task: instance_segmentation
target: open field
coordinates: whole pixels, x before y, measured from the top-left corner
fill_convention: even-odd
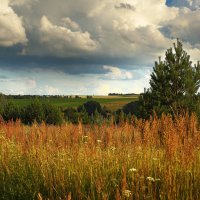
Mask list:
[[[113,111],[114,111],[121,108],[126,104],[132,101],[134,101],[138,99],[138,96],[129,96],[125,97],[115,96],[95,96],[91,99],[88,99],[84,96],[79,96],[82,98],[53,98],[49,97],[49,98],[44,100],[44,101],[48,101],[55,105],[56,105],[63,108],[71,107],[76,108],[86,102],[90,100],[93,100],[99,102],[102,106],[106,106],[109,109]],[[14,102],[21,107],[26,105],[30,104],[31,100],[32,99],[13,99],[12,101]]]
[[[149,121],[135,120],[132,124],[124,123],[117,126],[112,124],[104,123],[100,125],[93,125],[89,126],[66,124],[58,127],[54,126],[48,126],[44,124],[39,125],[25,126],[18,122],[5,124],[0,124],[0,199],[18,199],[22,200],[31,199],[48,199],[52,200],[63,199],[69,200],[73,199],[88,200],[104,200],[151,199],[170,200],[174,199],[187,200],[200,199],[200,136],[199,125],[195,116],[182,116],[178,117],[174,120],[169,116],[164,116],[160,119],[155,118]]]

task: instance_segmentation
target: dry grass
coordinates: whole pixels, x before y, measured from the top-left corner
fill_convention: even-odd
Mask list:
[[[59,127],[35,124],[31,127],[22,125],[21,122],[4,124],[0,124],[0,199],[64,199],[68,200],[73,199],[92,199],[96,200],[100,199],[105,200],[110,199],[179,199],[184,200],[200,199],[200,133],[197,120],[195,115],[189,116],[187,115],[178,117],[174,120],[169,116],[164,116],[160,119],[152,119],[148,121],[136,120],[132,124],[124,123],[117,126],[111,124],[104,123],[100,125],[87,126],[66,124]]]

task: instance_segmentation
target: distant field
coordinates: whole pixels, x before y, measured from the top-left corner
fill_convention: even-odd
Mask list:
[[[117,109],[121,108],[126,104],[132,101],[134,101],[138,99],[138,96],[135,95],[133,96],[95,96],[91,99],[87,99],[85,96],[81,96],[81,98],[58,98],[53,98],[49,97],[48,99],[44,99],[43,101],[48,101],[55,105],[56,105],[64,109],[64,108],[71,107],[76,108],[86,102],[90,100],[93,100],[99,102],[102,106],[106,106],[109,109],[113,111],[117,110]],[[28,105],[31,101],[31,99],[13,99],[13,103],[14,102],[21,107],[24,106]]]

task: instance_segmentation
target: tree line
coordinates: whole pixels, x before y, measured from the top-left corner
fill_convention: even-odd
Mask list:
[[[83,98],[81,96],[77,95],[6,95],[2,93],[0,93],[0,97],[3,97],[11,100],[14,99],[37,99],[35,98],[40,99],[48,99],[50,98],[53,99],[51,98],[56,99],[70,99],[75,98],[75,99],[79,98]],[[87,99],[91,99],[94,97],[91,95],[87,95],[86,97]]]

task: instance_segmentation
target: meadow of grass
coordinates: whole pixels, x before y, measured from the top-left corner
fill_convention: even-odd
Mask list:
[[[122,123],[118,125],[113,125],[113,123],[103,122],[96,125],[82,125],[81,123],[77,125],[67,124],[60,126],[48,126],[44,124],[34,124],[31,126],[26,126],[18,122],[0,123],[0,199],[11,200],[36,199],[40,200],[45,199],[64,199],[68,200],[75,199],[101,200],[150,199],[168,199],[166,200],[178,199],[185,200],[200,199],[200,136],[199,125],[195,116],[179,116],[174,119],[170,116],[163,115],[161,119],[155,118],[147,121],[139,120],[133,120],[132,123]]]
[[[117,109],[121,109],[124,105],[132,101],[134,101],[138,99],[138,96],[134,95],[136,96],[119,97],[121,96],[95,96],[91,99],[87,99],[84,95],[80,98],[52,98],[50,97],[46,99],[43,99],[43,101],[48,101],[52,103],[52,104],[60,107],[64,109],[68,107],[71,107],[76,108],[86,102],[90,100],[93,100],[98,102],[103,106],[105,106],[112,111],[116,111]],[[21,107],[25,106],[31,103],[32,99],[25,98],[23,99],[13,99],[12,101]]]

